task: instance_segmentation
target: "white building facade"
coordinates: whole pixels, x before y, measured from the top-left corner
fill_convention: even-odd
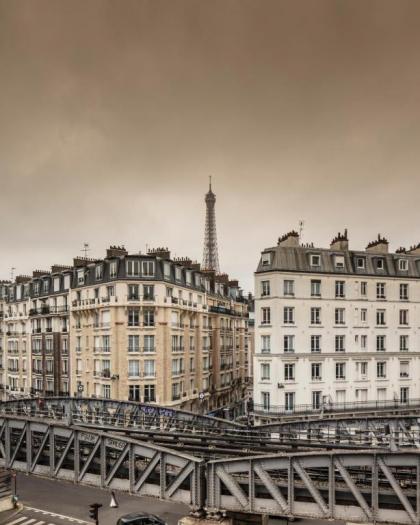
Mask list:
[[[254,375],[254,409],[256,413],[274,414],[304,410],[322,410],[329,407],[353,404],[396,402],[405,403],[420,397],[420,246],[414,247],[410,251],[400,250],[394,254],[388,253],[388,242],[380,237],[368,245],[365,251],[349,251],[347,233],[338,235],[331,244],[330,249],[318,249],[308,245],[301,246],[296,231],[281,237],[277,246],[263,251],[255,277],[255,295],[256,307]]]

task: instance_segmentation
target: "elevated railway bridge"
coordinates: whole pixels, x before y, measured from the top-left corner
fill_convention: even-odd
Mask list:
[[[0,466],[28,473],[129,492],[188,504],[196,515],[218,516],[225,513],[269,514],[274,516],[337,519],[363,523],[372,522],[420,524],[420,487],[419,408],[412,407],[411,413],[396,410],[368,415],[353,413],[337,414],[333,417],[301,417],[254,427],[249,427],[225,420],[162,407],[131,402],[74,398],[47,398],[4,402],[0,404]]]

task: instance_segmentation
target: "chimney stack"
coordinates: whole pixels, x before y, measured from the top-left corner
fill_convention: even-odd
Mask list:
[[[111,246],[107,249],[106,254],[107,258],[124,256],[128,255],[128,251],[126,250],[124,246]]]
[[[330,245],[330,249],[333,250],[344,251],[348,251],[349,247],[348,234],[348,232],[346,228],[343,235],[339,232],[335,238],[332,241]]]
[[[370,253],[381,254],[387,254],[388,252],[389,243],[387,239],[378,234],[378,236],[377,240],[371,242],[367,245],[366,250],[366,251]]]
[[[287,233],[278,239],[278,246],[285,247],[299,247],[299,234],[295,231],[294,230]]]

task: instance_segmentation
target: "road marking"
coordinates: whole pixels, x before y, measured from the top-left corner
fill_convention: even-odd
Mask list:
[[[22,521],[28,519],[26,518],[28,517],[25,516],[21,517],[13,521],[6,524],[7,525],[15,525]]]
[[[27,517],[23,516],[25,517],[21,517],[11,522],[7,523],[7,525],[15,525],[22,521],[27,519]]]
[[[27,506],[25,506],[25,509],[35,512],[37,512],[53,517],[66,520],[69,521],[83,525],[93,525],[91,524],[93,523],[69,516],[63,515],[49,511],[44,510]],[[28,525],[23,523],[22,523],[18,525]],[[50,525],[55,525],[53,524],[47,524]],[[36,525],[38,524],[33,524]]]
[[[29,525],[37,520],[35,519],[29,519],[29,520],[22,522],[21,525]]]

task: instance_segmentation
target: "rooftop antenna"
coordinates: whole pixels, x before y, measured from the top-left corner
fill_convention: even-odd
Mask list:
[[[11,267],[10,274],[11,279],[12,283],[14,279],[14,272],[16,269],[15,267]]]
[[[299,220],[299,239],[301,243],[302,241],[302,234],[304,227],[304,220]]]
[[[90,250],[89,243],[84,242],[83,249],[81,250],[84,254],[84,257],[87,258],[88,254],[88,253]]]
[[[212,177],[210,174],[209,176],[209,189],[211,192],[212,187],[211,189]]]

